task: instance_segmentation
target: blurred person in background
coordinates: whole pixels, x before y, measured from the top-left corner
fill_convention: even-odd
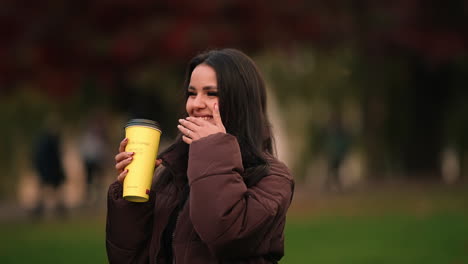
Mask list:
[[[106,163],[108,155],[108,143],[107,130],[105,126],[106,122],[106,118],[100,113],[92,113],[87,123],[80,141],[80,152],[83,160],[85,171],[87,187],[87,200],[91,206],[99,202],[100,194],[102,188],[104,167]]]
[[[341,112],[333,111],[324,132],[323,139],[324,149],[327,160],[327,173],[324,185],[324,190],[328,192],[331,191],[337,191],[339,192],[343,190],[342,182],[340,176],[340,170],[349,152],[351,144],[351,136],[345,127],[343,123]]]
[[[33,164],[38,174],[40,186],[40,197],[35,208],[33,211],[34,216],[39,217],[43,216],[46,209],[61,215],[65,212],[65,208],[63,198],[62,187],[65,180],[65,176],[62,159],[60,130],[60,126],[58,118],[56,114],[50,114],[45,120],[44,124],[41,131],[38,135],[37,139],[33,147]]]
[[[174,143],[159,155],[149,201],[145,203],[134,203],[122,199],[122,184],[128,172],[125,167],[131,163],[133,154],[124,151],[128,141],[123,139],[116,157],[117,181],[110,185],[108,196],[106,243],[109,263],[277,263],[284,254],[284,230],[287,211],[292,199],[294,182],[287,167],[274,156],[274,141],[266,110],[266,94],[265,83],[254,62],[242,52],[232,49],[211,50],[193,58],[188,65],[185,80],[186,117],[179,120],[178,128],[180,132]]]

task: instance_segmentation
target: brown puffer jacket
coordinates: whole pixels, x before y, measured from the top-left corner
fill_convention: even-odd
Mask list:
[[[294,183],[289,171],[285,165],[273,157],[269,157],[270,172],[253,187],[247,188],[241,176],[243,169],[238,142],[233,135],[218,133],[191,143],[188,157],[183,158],[183,146],[177,146],[162,157],[164,166],[174,174],[187,174],[189,190],[186,202],[180,203],[181,191],[173,183],[156,193],[153,187],[150,194],[150,201],[145,203],[133,203],[122,199],[122,184],[115,182],[109,187],[106,235],[107,254],[110,263],[168,263],[166,237],[168,223],[172,220],[174,227],[171,236],[172,240],[170,246],[173,256],[172,263],[204,264],[209,263],[275,263],[284,255],[284,230],[286,213],[292,199]],[[180,211],[175,209],[181,203]],[[174,219],[174,212],[179,213]]]

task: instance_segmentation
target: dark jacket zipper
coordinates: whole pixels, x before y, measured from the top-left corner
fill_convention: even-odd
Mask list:
[[[188,185],[186,185],[183,190],[181,199],[179,203],[173,211],[170,217],[169,216],[169,221],[163,232],[161,244],[161,247],[165,248],[166,252],[170,250],[172,257],[172,263],[175,263],[175,253],[173,245],[173,241],[175,237],[175,233],[180,216],[180,214],[184,207],[188,198],[189,193],[189,189],[190,190]],[[156,260],[158,255],[157,253],[156,258]],[[171,222],[171,218],[173,219]],[[166,241],[163,240],[166,239]],[[172,222],[173,224],[170,223]]]

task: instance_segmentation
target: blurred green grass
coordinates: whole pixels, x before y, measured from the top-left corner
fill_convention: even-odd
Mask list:
[[[343,263],[372,263],[413,264],[468,263],[468,215],[453,213],[441,213],[422,217],[416,216],[400,215],[345,217],[323,217],[316,219],[297,221],[290,221],[286,229],[286,255],[282,262],[287,264],[298,263],[324,263],[328,264]]]
[[[332,264],[339,263],[373,263],[424,264],[439,263],[457,264],[468,263],[468,209],[466,201],[467,193],[464,187],[454,189],[435,189],[422,191],[402,190],[380,191],[376,193],[360,193],[318,198],[309,197],[298,194],[289,215],[286,230],[286,253],[281,264],[308,263]],[[0,263],[107,263],[104,240],[105,232],[105,217],[101,214],[73,217],[63,219],[32,221],[26,219],[0,223]]]
[[[91,217],[76,219],[40,221],[36,222],[30,221],[25,221],[2,223],[0,227],[0,232],[2,235],[0,242],[0,263],[66,263],[70,264],[75,263],[107,263],[104,238],[105,234],[105,228],[104,219]]]

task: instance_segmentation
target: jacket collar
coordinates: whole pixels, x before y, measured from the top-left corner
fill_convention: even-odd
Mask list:
[[[188,160],[189,145],[181,140],[183,139],[178,137],[175,142],[170,146],[162,153],[161,153],[159,157],[162,161],[164,166],[169,169],[176,179],[181,179],[185,180],[187,176]]]

